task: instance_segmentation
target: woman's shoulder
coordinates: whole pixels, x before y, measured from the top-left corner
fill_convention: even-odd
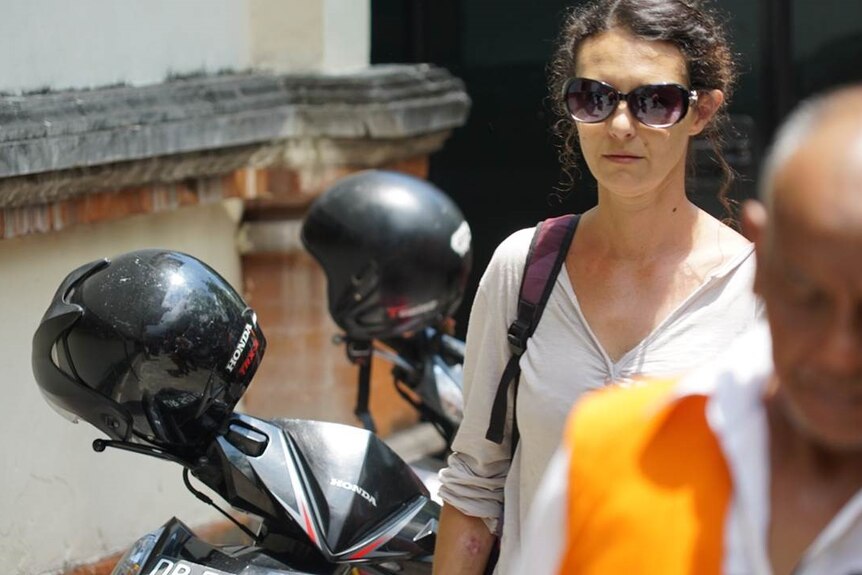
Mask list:
[[[501,242],[497,246],[480,281],[480,289],[488,289],[487,286],[494,286],[494,291],[502,291],[507,293],[518,288],[535,228],[531,227],[518,230],[512,233]]]
[[[741,268],[747,268],[754,265],[754,247],[752,243],[736,230],[703,211],[704,219],[696,248],[697,252],[695,261],[701,262],[707,276],[719,276],[733,273]]]
[[[747,251],[752,247],[752,242],[746,238],[738,231],[726,223],[716,220],[719,232],[719,240],[732,252],[738,252]]]
[[[508,264],[512,263],[524,265],[535,230],[535,226],[527,228],[523,228],[512,233],[501,242],[496,248],[492,258],[492,262],[497,262],[501,264]]]

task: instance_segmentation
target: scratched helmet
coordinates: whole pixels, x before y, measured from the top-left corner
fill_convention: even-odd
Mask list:
[[[253,311],[219,274],[196,258],[176,251],[142,250],[86,264],[73,271],[62,281],[33,338],[32,363],[35,378],[46,400],[62,414],[87,421],[115,440],[146,442],[180,454],[206,444],[220,430],[250,382],[264,354],[265,340]]]
[[[363,340],[390,338],[431,325],[454,313],[461,300],[470,269],[472,258],[470,229],[460,210],[446,194],[425,180],[395,172],[367,170],[339,180],[314,201],[303,223],[301,237],[306,248],[321,265],[327,277],[328,300],[330,315],[351,338]]]

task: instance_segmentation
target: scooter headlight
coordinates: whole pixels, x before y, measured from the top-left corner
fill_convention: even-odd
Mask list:
[[[164,528],[159,529],[145,535],[136,541],[129,550],[125,553],[112,572],[112,575],[140,575],[144,565],[155,547]]]

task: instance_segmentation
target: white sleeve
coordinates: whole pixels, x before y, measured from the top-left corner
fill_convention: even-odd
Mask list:
[[[517,232],[505,240],[497,249],[482,278],[471,312],[467,334],[464,370],[464,417],[454,441],[448,464],[439,474],[441,483],[439,494],[443,501],[467,515],[483,518],[492,532],[498,531],[498,519],[502,517],[504,489],[511,463],[511,422],[507,421],[502,444],[498,445],[485,438],[494,399],[501,376],[511,353],[507,341],[508,326],[515,317],[517,309],[517,297],[523,265],[532,235],[532,230]],[[513,391],[510,386],[508,408],[513,406]]]
[[[538,489],[525,527],[522,531],[522,538],[519,556],[515,560],[510,574],[551,575],[558,575],[563,555],[567,526],[567,481],[569,465],[569,450],[561,446],[555,453],[545,473]]]

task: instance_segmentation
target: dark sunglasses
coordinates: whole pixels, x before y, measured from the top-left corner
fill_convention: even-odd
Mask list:
[[[638,121],[647,126],[655,128],[667,128],[681,121],[688,112],[690,101],[697,102],[697,92],[689,90],[676,83],[641,85],[625,95],[604,82],[583,78],[572,78],[564,85],[563,96],[567,110],[575,121],[586,123],[596,123],[604,121],[615,111],[620,101],[625,101],[630,112]]]

